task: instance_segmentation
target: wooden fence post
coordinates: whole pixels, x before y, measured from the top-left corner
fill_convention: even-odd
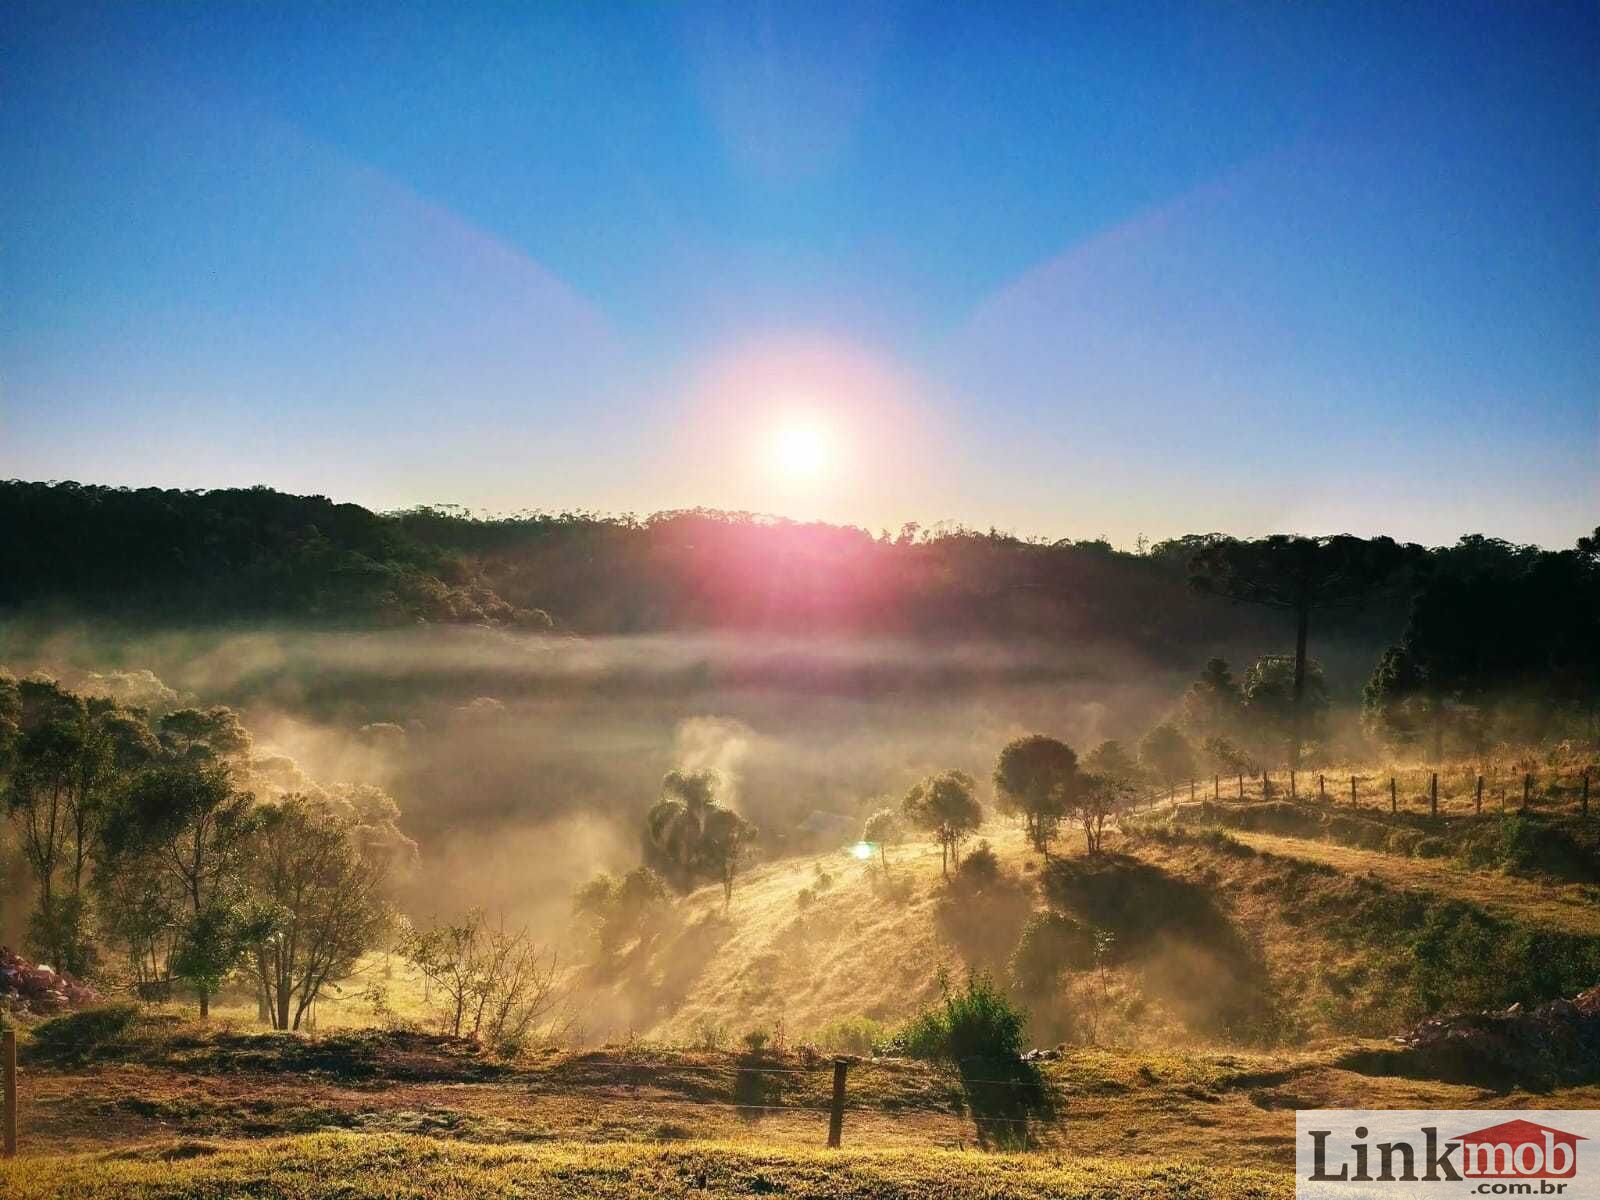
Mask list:
[[[1220,801],[1220,788],[1219,775],[1214,774],[1214,801]]]
[[[1358,808],[1357,787],[1357,779],[1353,774],[1351,777],[1351,798],[1352,808]]]
[[[1397,786],[1395,777],[1392,774],[1390,784],[1391,806],[1391,814],[1397,813]]]
[[[848,1060],[837,1057],[834,1062],[834,1074],[828,1138],[828,1148],[837,1148],[841,1147]]]
[[[1270,783],[1268,775],[1265,769],[1262,770],[1262,798],[1265,801],[1270,799]]]
[[[1238,790],[1238,797],[1240,801],[1244,801],[1244,793],[1242,773],[1239,773],[1237,778]]]
[[[1477,775],[1475,793],[1475,812],[1481,815],[1484,778],[1481,773]]]
[[[1522,806],[1522,810],[1526,811],[1529,806],[1531,791],[1531,773],[1526,773],[1524,777],[1524,782]]]
[[[1325,802],[1326,798],[1325,793],[1325,778],[1323,774],[1319,772],[1318,777],[1318,796],[1319,802]]]
[[[16,1031],[7,1029],[0,1037],[0,1057],[3,1061],[4,1122],[3,1156],[7,1158],[15,1157],[17,1150],[18,1114],[17,1091],[17,1053]]]
[[[1190,786],[1190,800],[1192,804],[1196,798],[1196,787],[1195,780],[1191,777]]]
[[[1297,789],[1296,772],[1292,768],[1289,773],[1290,777],[1290,793],[1291,799],[1297,799]]]
[[[1438,772],[1434,771],[1431,776],[1430,789],[1430,815],[1437,818],[1438,812]]]
[[[1589,770],[1585,770],[1582,777],[1581,806],[1581,815],[1586,818],[1589,813],[1589,802],[1590,780]]]

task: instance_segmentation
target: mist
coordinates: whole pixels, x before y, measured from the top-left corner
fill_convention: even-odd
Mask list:
[[[627,868],[638,861],[640,821],[667,770],[715,768],[724,778],[728,800],[761,829],[761,853],[782,854],[796,825],[816,810],[855,818],[932,770],[957,766],[984,780],[1000,745],[1020,733],[1045,729],[1078,746],[1139,732],[1175,695],[1181,680],[1130,655],[1057,646],[739,635],[575,638],[472,628],[421,627],[381,632],[269,630],[133,633],[110,625],[31,626],[0,630],[0,663],[16,674],[43,670],[69,685],[163,712],[184,705],[230,704],[254,736],[256,758],[285,758],[305,780],[375,784],[398,800],[402,828],[420,845],[417,870],[401,900],[419,918],[477,906],[554,930],[564,926],[571,890],[597,870]]]

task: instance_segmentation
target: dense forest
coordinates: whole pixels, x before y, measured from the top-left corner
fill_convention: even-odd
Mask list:
[[[1190,535],[1121,552],[1103,541],[1042,541],[990,530],[904,528],[894,533],[704,510],[666,512],[643,518],[575,513],[482,517],[433,506],[384,515],[317,496],[293,496],[265,488],[189,491],[10,481],[0,484],[0,611],[190,626],[281,619],[335,626],[471,623],[594,634],[725,630],[793,635],[896,635],[1108,646],[1132,650],[1145,662],[1187,668],[1213,655],[1293,642],[1297,601],[1264,579],[1277,575],[1289,590],[1306,585],[1282,555],[1291,538],[1243,543],[1219,534]],[[1379,539],[1319,539],[1333,591],[1299,607],[1315,611],[1312,651],[1339,692],[1369,683],[1367,700],[1397,729],[1442,715],[1448,698],[1513,687],[1592,707],[1600,678],[1600,599],[1595,538],[1558,552],[1469,535],[1450,547],[1427,549]]]

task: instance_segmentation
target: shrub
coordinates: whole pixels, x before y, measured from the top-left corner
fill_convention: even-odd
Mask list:
[[[975,892],[985,891],[1000,880],[1002,872],[998,857],[985,839],[961,862],[954,873],[953,886],[959,889]]]
[[[1011,975],[1018,989],[1025,995],[1040,996],[1051,990],[1062,971],[1090,966],[1094,957],[1094,940],[1087,929],[1063,914],[1053,911],[1034,913],[1025,924],[1010,962]]]
[[[890,1031],[883,1023],[864,1016],[853,1016],[838,1019],[825,1025],[815,1032],[811,1041],[820,1049],[835,1053],[869,1055],[880,1045],[889,1043]]]
[[[748,1051],[753,1055],[760,1055],[765,1049],[771,1037],[769,1030],[758,1028],[747,1032],[741,1039]]]
[[[961,988],[951,989],[947,978],[941,978],[943,993],[940,1003],[927,1007],[912,1018],[893,1039],[893,1048],[911,1057],[931,1059],[941,1058],[958,1065],[980,1059],[1012,1061],[1020,1059],[1028,1013],[997,986],[987,972],[972,972]]]
[[[42,1059],[58,1062],[82,1061],[94,1056],[95,1052],[117,1043],[128,1034],[136,1021],[139,1011],[137,1005],[125,1002],[92,1007],[50,1019],[35,1027],[32,1036],[32,1052]]]

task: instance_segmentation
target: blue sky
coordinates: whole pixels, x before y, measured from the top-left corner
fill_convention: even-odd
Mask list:
[[[385,507],[445,501],[496,511],[575,508],[641,512],[700,503],[881,526],[948,520],[1051,536],[1352,530],[1441,543],[1467,531],[1563,545],[1600,521],[1600,10],[1593,5],[561,5],[8,5],[0,33],[0,476],[201,487],[260,482]],[[788,472],[772,447],[799,426],[825,446],[822,468]]]

